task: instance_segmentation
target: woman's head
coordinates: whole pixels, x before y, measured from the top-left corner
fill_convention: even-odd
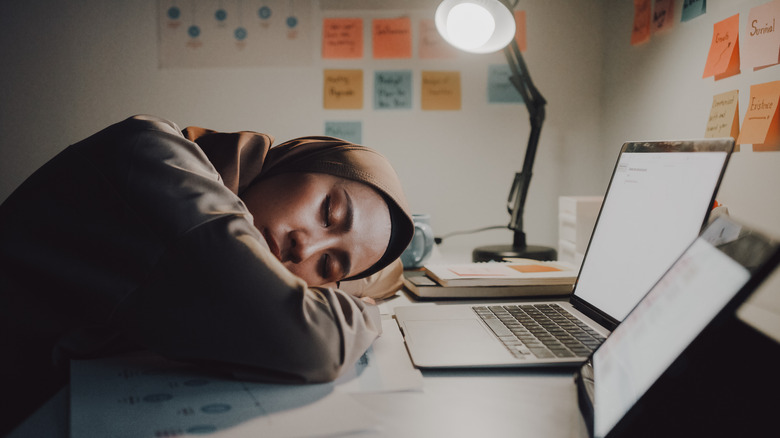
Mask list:
[[[302,173],[295,172],[279,174],[259,180],[243,193],[243,198],[254,218],[254,224],[263,235],[273,254],[292,272],[312,285],[323,285],[358,276],[379,262],[388,247],[392,229],[389,208],[380,194],[366,184],[322,173]]]
[[[190,127],[184,131],[185,136],[200,146],[220,173],[226,185],[245,201],[270,249],[290,270],[303,278],[312,286],[329,284],[335,281],[364,278],[382,269],[398,258],[410,242],[414,232],[414,227],[400,181],[387,159],[373,149],[330,137],[302,137],[270,148],[273,139],[269,135],[248,132],[224,133]],[[304,258],[308,253],[315,253],[318,247],[320,251],[315,258]],[[350,217],[352,221],[349,228],[344,221]],[[316,223],[319,229],[310,228]]]

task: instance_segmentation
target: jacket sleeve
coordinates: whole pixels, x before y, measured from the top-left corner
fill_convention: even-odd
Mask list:
[[[244,218],[227,216],[217,219],[189,232],[167,251],[146,284],[125,299],[115,313],[113,320],[129,338],[156,352],[175,359],[207,363],[241,376],[270,381],[316,382],[334,380],[346,366],[353,365],[380,333],[381,325],[378,310],[343,292],[332,289],[310,289],[273,257]]]

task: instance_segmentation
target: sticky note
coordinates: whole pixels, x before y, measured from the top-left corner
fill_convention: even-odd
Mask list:
[[[706,0],[683,0],[683,5],[681,17],[682,22],[689,21],[706,13]]]
[[[512,72],[508,64],[501,64],[499,65],[488,65],[488,82],[487,86],[488,92],[488,103],[523,103],[523,99],[521,95],[510,81]]]
[[[516,25],[515,40],[517,44],[520,51],[525,52],[527,48],[526,29],[526,12],[523,10],[517,10],[513,12]]]
[[[327,59],[338,59],[363,58],[363,21],[359,18],[325,18],[323,22],[322,51],[322,58]]]
[[[358,121],[325,121],[325,135],[338,138],[357,144],[362,144],[362,122]]]
[[[650,37],[651,17],[652,19],[651,4],[650,0],[634,0],[634,20],[632,28],[631,45],[638,45],[649,41]]]
[[[652,29],[653,33],[667,30],[673,27],[674,19],[674,0],[655,0],[654,9],[652,15]]]
[[[409,17],[401,17],[403,18],[383,19],[374,19],[372,29],[373,55],[375,59],[388,59],[411,58],[412,50],[411,21]]]
[[[712,40],[704,70],[703,77],[715,76],[715,80],[734,75],[740,72],[739,41],[739,15],[737,14],[714,24]]]
[[[753,151],[760,151],[771,150],[776,151],[780,150],[780,115],[778,111],[778,103],[780,99],[780,80],[766,83],[753,85],[750,88],[750,98],[738,140],[739,144],[753,144]]]
[[[374,83],[374,109],[411,109],[412,105],[412,74],[411,70],[402,70],[398,71],[379,71],[375,72]]]
[[[456,49],[444,40],[438,32],[433,19],[421,19],[419,23],[418,56],[421,59],[444,59],[456,57],[458,53]]]
[[[744,56],[742,61],[744,68],[759,68],[780,63],[780,31],[777,27],[780,22],[780,0],[776,0],[753,8],[749,11],[744,37]]]
[[[732,137],[737,139],[739,135],[738,111],[739,97],[739,90],[734,90],[714,96],[711,109],[706,128],[705,135],[706,138],[711,138]]]
[[[421,96],[421,108],[424,110],[461,110],[461,89],[460,72],[456,71],[422,71]]]
[[[363,105],[363,71],[358,69],[356,70],[324,70],[323,93],[323,107],[326,109],[362,109]]]

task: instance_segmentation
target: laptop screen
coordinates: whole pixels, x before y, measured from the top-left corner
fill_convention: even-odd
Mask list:
[[[732,147],[730,140],[703,140],[699,141],[672,143],[627,143],[620,154],[585,256],[574,291],[575,296],[617,321],[621,321],[699,233],[706,219]]]
[[[725,218],[719,218],[690,246],[628,316],[593,354],[594,392],[593,424],[595,436],[605,436],[686,348],[751,279],[751,271],[756,271],[764,265],[771,268],[776,261],[776,244],[756,234],[743,231],[741,226]]]

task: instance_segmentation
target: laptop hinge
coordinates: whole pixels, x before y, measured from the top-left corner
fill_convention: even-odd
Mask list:
[[[617,326],[619,322],[602,311],[591,305],[584,300],[575,295],[572,295],[571,300],[573,307],[587,316],[605,328],[610,331],[614,330]]]

